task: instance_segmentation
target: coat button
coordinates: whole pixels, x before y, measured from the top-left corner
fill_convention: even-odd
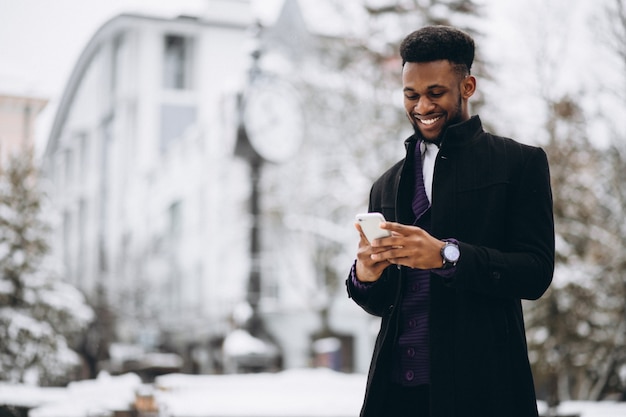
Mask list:
[[[389,304],[388,311],[389,313],[393,312],[394,308],[394,306],[392,303],[390,306]]]
[[[495,284],[497,284],[500,282],[501,278],[501,273],[498,271],[493,271],[492,274],[492,278]]]
[[[412,381],[414,379],[414,375],[413,371],[410,370],[405,373],[405,379],[408,381]]]

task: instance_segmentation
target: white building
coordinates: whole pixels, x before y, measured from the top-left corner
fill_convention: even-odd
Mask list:
[[[234,94],[244,84],[250,69],[253,21],[248,0],[212,0],[207,17],[166,19],[135,15],[121,15],[104,24],[86,46],[74,68],[55,118],[44,158],[44,170],[53,185],[53,204],[62,218],[54,248],[67,269],[67,277],[97,303],[103,298],[118,310],[117,333],[122,341],[154,348],[164,341],[196,362],[196,370],[211,372],[209,341],[222,339],[232,328],[232,313],[245,299],[250,268],[249,243],[251,220],[249,213],[250,183],[248,162],[235,155],[236,121]],[[284,367],[297,367],[309,364],[311,334],[320,326],[315,313],[290,295],[299,291],[291,276],[305,281],[315,274],[306,260],[298,265],[263,267],[262,307],[284,355]],[[354,369],[364,371],[369,357],[370,336],[369,323],[357,309],[349,306],[338,323],[348,334],[356,336]],[[296,1],[287,0],[278,23],[301,19]],[[290,278],[295,289],[277,290],[283,281],[273,276]],[[286,256],[284,252],[263,249],[264,256]],[[306,241],[292,249],[306,257]]]

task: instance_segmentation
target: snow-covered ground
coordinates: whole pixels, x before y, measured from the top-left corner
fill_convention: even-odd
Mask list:
[[[158,398],[170,416],[186,417],[219,416],[308,417],[338,417],[358,415],[365,386],[365,376],[355,374],[343,374],[324,369],[291,370],[275,374],[258,374],[215,376],[168,375],[157,379]]]
[[[136,394],[153,394],[159,409],[159,417],[353,417],[359,414],[366,378],[360,374],[345,374],[323,369],[300,369],[271,374],[208,375],[169,374],[159,377],[153,387],[144,385],[135,374],[127,374],[119,376],[100,375],[98,379],[72,383],[66,388],[41,388],[0,384],[0,405],[5,404],[33,407],[30,417],[79,417],[112,415],[112,411],[130,410],[136,399]],[[582,417],[626,417],[626,403],[606,402],[565,402],[558,408],[561,414],[578,414]],[[540,413],[546,411],[545,404],[539,402]]]
[[[0,405],[9,405],[32,408],[28,417],[42,417],[46,416],[69,417],[108,416],[113,411],[130,410],[135,398],[135,393],[142,386],[140,378],[135,374],[126,374],[119,376],[111,376],[105,373],[101,373],[96,380],[88,380],[70,383],[66,388],[45,388],[23,385],[9,385],[0,383]]]

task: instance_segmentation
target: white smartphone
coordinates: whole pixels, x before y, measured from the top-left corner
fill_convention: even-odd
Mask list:
[[[391,236],[391,232],[380,228],[380,223],[385,222],[385,218],[381,213],[377,212],[372,212],[370,213],[361,213],[356,215],[356,220],[360,225],[365,235],[369,242],[371,242],[375,239]]]

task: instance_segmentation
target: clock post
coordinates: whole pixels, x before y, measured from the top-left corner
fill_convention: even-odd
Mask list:
[[[235,154],[243,158],[248,162],[251,188],[249,203],[249,213],[251,220],[249,248],[250,266],[247,288],[246,299],[251,308],[252,313],[247,325],[249,332],[252,336],[266,340],[269,335],[263,324],[259,311],[259,306],[261,295],[261,269],[260,218],[261,214],[260,207],[260,182],[262,167],[264,160],[251,143],[248,130],[245,124],[245,102],[247,97],[240,93],[238,99],[239,123],[237,127],[237,140],[235,150]],[[252,52],[253,61],[248,75],[248,87],[252,86],[260,73],[258,61],[260,57],[260,50],[256,48]]]
[[[238,105],[238,114],[237,139],[235,149],[235,154],[245,159],[248,164],[251,190],[249,200],[248,208],[251,222],[249,238],[249,249],[250,265],[246,293],[246,300],[251,309],[251,314],[245,326],[250,335],[276,348],[276,344],[264,325],[259,309],[262,287],[261,266],[261,232],[260,183],[262,168],[265,162],[261,155],[256,151],[250,140],[249,131],[245,124],[245,104],[247,97],[240,92],[237,97]],[[260,56],[260,51],[256,50],[252,52],[253,64],[249,71],[248,90],[259,74],[258,60]],[[272,367],[273,358],[257,359],[259,363],[251,364],[242,364],[241,368],[257,371]]]
[[[263,161],[259,158],[249,159],[251,183],[250,212],[252,223],[250,233],[250,257],[251,261],[247,291],[247,301],[253,311],[249,321],[249,330],[251,335],[263,339],[268,339],[269,335],[263,324],[259,311],[259,307],[261,295],[261,256],[260,233],[260,206],[259,185]]]
[[[266,328],[259,311],[262,291],[261,232],[260,182],[263,166],[268,163],[281,163],[293,156],[300,146],[302,123],[299,101],[285,82],[279,81],[277,76],[262,73],[260,65],[261,49],[256,47],[252,52],[252,64],[250,68],[245,92],[238,94],[238,120],[235,154],[245,159],[248,163],[250,171],[251,188],[249,212],[251,218],[250,243],[249,249],[251,262],[247,287],[247,301],[251,308],[251,315],[247,324],[247,330],[252,336],[262,340],[278,352],[277,344]],[[267,367],[273,367],[269,362]]]

